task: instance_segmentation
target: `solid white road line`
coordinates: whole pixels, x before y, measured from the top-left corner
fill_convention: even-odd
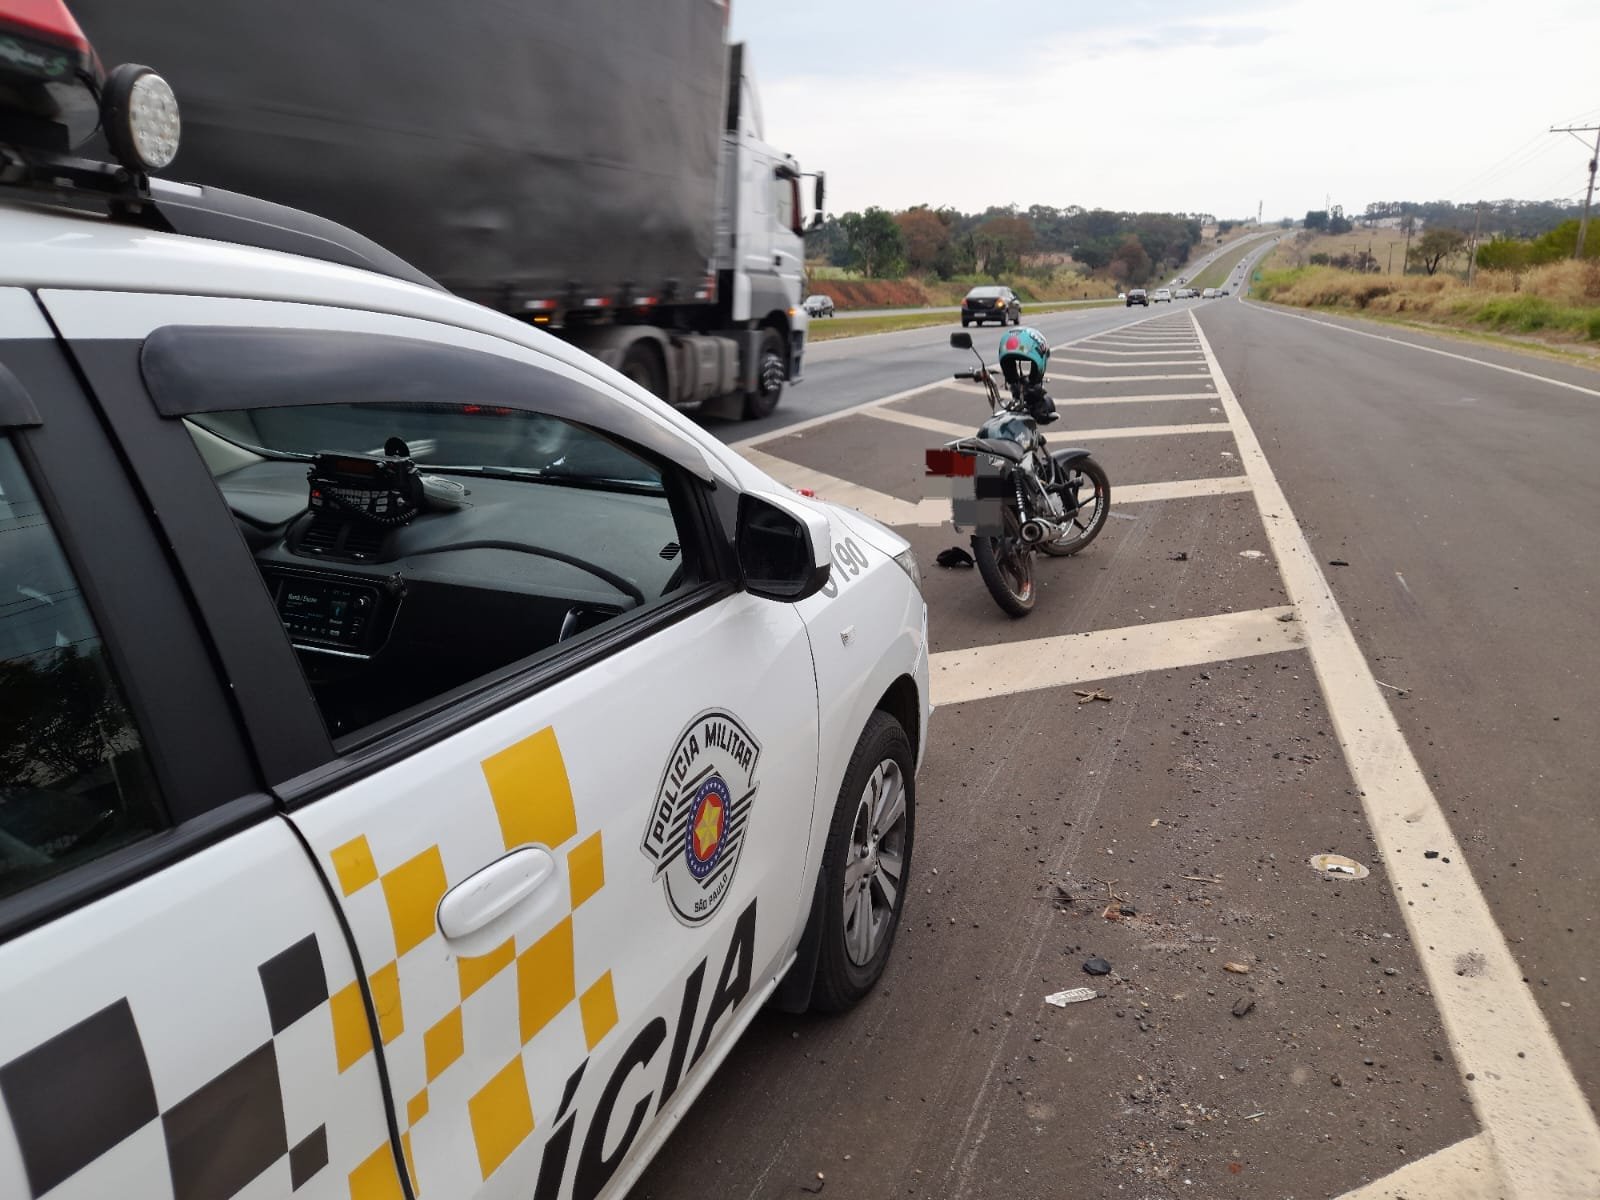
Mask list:
[[[1052,372],[1052,378],[1077,382],[1104,383],[1189,379],[1206,379],[1210,377],[1206,372],[1194,373],[1107,375],[1099,375],[1093,376],[1062,373],[1056,374]],[[1091,365],[1104,366],[1110,365],[1097,363]]]
[[[1600,1196],[1600,1129],[1475,880],[1462,849],[1407,742],[1197,320],[1191,317],[1230,420],[1289,598],[1296,606],[1324,697],[1387,872],[1461,1069],[1474,1077],[1464,1082],[1481,1124],[1492,1143],[1505,1194],[1525,1200]],[[1449,865],[1425,851],[1451,858]]]
[[[915,396],[952,382],[954,373],[947,373],[944,377],[906,390],[790,424],[770,431],[727,443],[730,448],[743,453],[746,449],[780,437],[802,432],[840,419]],[[1071,346],[1100,335],[1089,334],[1057,344],[1057,348]],[[1147,317],[1115,328],[1121,329],[1134,329],[1152,318]]]
[[[1077,405],[1086,405],[1151,402],[1153,401],[1216,400],[1215,392],[1188,392],[1186,393],[1165,393],[1124,396],[1097,396],[1055,397],[1058,408]]]
[[[1109,515],[1116,515],[1114,510],[1123,505],[1200,497],[1217,496],[1250,491],[1252,487],[1247,476],[1168,481],[1139,484],[1112,484],[1113,512]]]
[[[1153,367],[1176,368],[1196,366],[1201,365],[1198,352],[1183,359],[1141,359],[1111,362],[1101,360],[1066,357],[1059,357],[1053,360],[1053,364],[1064,364],[1080,366],[1092,366],[1105,369],[1142,368]],[[1121,376],[1111,375],[1104,377],[1110,379],[1122,378]]]
[[[1135,437],[1230,432],[1230,426],[1224,422],[1117,428],[1093,430],[1073,429],[1068,436],[1075,441],[1089,441]],[[899,409],[875,408],[861,414],[872,418],[925,430],[956,438],[973,436],[974,430],[972,425],[950,422]]]
[[[1421,352],[1449,358],[1591,396],[1600,397],[1600,389],[1591,388],[1540,374],[1433,347],[1425,346],[1399,338],[1355,329],[1336,323],[1278,310],[1260,301],[1251,306],[1258,311],[1285,318],[1303,321],[1354,336],[1364,337],[1387,342]]]
[[[1129,350],[1110,350],[1103,346],[1091,346],[1086,342],[1081,346],[1072,347],[1073,354],[1113,354],[1120,358],[1129,358],[1137,354],[1161,354],[1170,355],[1183,354],[1196,358],[1200,357],[1200,346],[1195,342],[1190,342],[1185,346],[1175,346],[1171,349],[1158,349],[1152,345]]]
[[[1343,1194],[1337,1200],[1500,1200],[1502,1193],[1492,1147],[1487,1136],[1481,1133],[1462,1140],[1406,1165],[1379,1179]]]
[[[930,657],[931,701],[938,706],[1147,672],[1301,649],[1302,636],[1293,623],[1279,620],[1290,608],[1270,608],[1028,640],[936,653]]]

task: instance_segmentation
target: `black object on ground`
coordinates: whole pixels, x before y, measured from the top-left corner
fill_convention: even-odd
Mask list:
[[[941,551],[937,556],[935,560],[938,565],[945,568],[970,568],[975,566],[975,561],[970,553],[958,546]]]
[[[1095,957],[1086,961],[1083,965],[1083,971],[1093,976],[1103,976],[1109,974],[1112,968],[1110,963],[1103,958]]]

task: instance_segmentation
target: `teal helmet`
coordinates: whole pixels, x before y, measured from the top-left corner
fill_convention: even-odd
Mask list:
[[[1050,345],[1040,331],[1032,327],[1020,327],[1002,336],[999,348],[999,361],[1006,383],[1038,384],[1044,380],[1050,355]]]

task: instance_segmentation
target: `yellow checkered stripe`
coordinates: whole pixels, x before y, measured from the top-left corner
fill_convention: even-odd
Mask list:
[[[411,1147],[411,1131],[430,1115],[429,1086],[463,1060],[466,1043],[462,1003],[501,973],[514,970],[521,1050],[472,1091],[467,1111],[482,1177],[485,1181],[534,1131],[535,1124],[522,1058],[530,1041],[571,1004],[578,1003],[587,1048],[592,1051],[619,1020],[609,969],[578,990],[572,913],[602,889],[606,878],[601,833],[581,839],[570,783],[554,729],[549,726],[481,762],[505,851],[536,843],[566,857],[571,909],[554,927],[519,952],[512,937],[480,957],[455,957],[459,999],[452,1009],[411,1040],[406,1050],[421,1054],[427,1084],[403,1105],[402,1148],[414,1191],[422,1193]],[[363,834],[329,852],[334,873],[346,898],[374,886],[380,887],[394,935],[396,958],[372,971],[366,978],[377,1014],[380,1039],[386,1047],[406,1031],[404,973],[399,959],[438,934],[435,912],[449,884],[439,846],[431,845],[410,858],[381,870]],[[337,1068],[342,1074],[373,1050],[358,979],[330,998]],[[351,1200],[400,1200],[403,1194],[391,1149],[385,1142],[348,1175]]]

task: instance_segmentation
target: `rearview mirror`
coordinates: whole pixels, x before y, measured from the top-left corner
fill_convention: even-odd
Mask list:
[[[971,335],[964,331],[959,332],[952,332],[950,335],[950,344],[952,348],[961,349],[972,349],[972,344]]]
[[[827,583],[831,568],[830,526],[826,516],[811,507],[787,496],[746,494],[740,497],[737,519],[736,554],[746,591],[766,599],[794,603],[813,595]]]
[[[824,208],[825,188],[825,172],[817,171],[814,192],[814,206],[820,223],[821,215]]]

